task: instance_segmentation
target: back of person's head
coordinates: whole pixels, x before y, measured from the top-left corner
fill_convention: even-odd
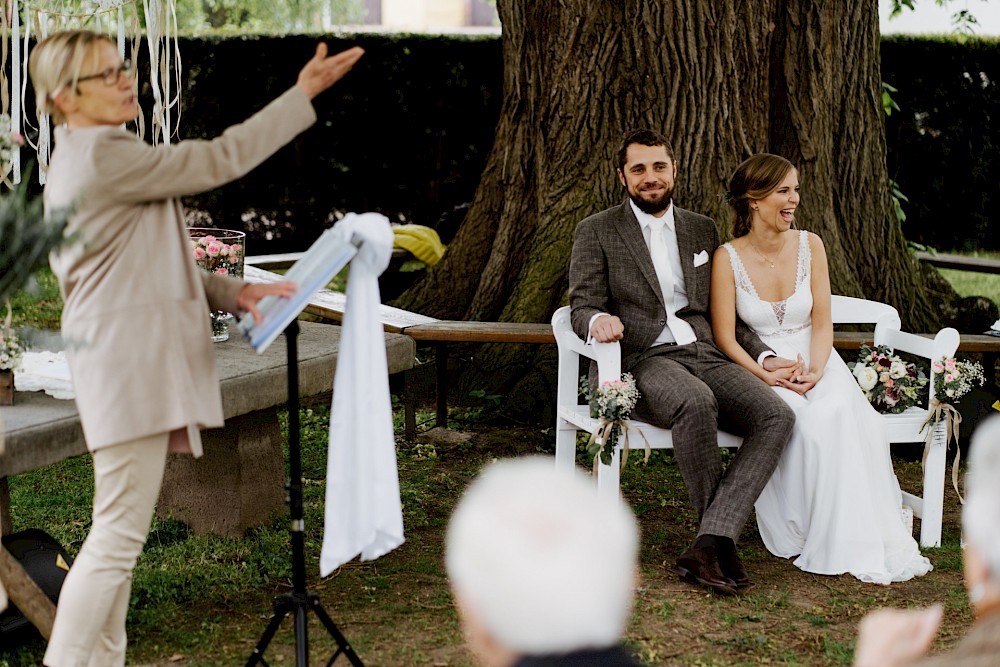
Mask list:
[[[794,166],[785,158],[767,153],[759,153],[749,158],[739,165],[730,180],[726,200],[733,209],[734,213],[731,232],[733,239],[749,234],[751,223],[751,212],[750,203],[768,196],[778,188],[790,172],[794,170]]]
[[[646,146],[663,146],[669,158],[674,161],[674,154],[670,141],[663,135],[650,129],[641,128],[629,130],[624,134],[620,145],[616,154],[617,163],[617,167],[619,171],[623,170],[627,162],[627,154],[629,146],[636,144]]]
[[[114,43],[109,37],[85,30],[69,30],[55,33],[43,39],[30,54],[29,65],[30,75],[36,96],[36,108],[51,115],[56,124],[64,122],[65,118],[54,102],[54,98],[65,88],[76,90],[77,82],[83,71],[88,60],[95,57],[97,45],[103,42]]]
[[[447,535],[446,566],[459,606],[471,609],[489,637],[507,650],[520,655],[558,654],[585,648],[604,648],[618,643],[631,610],[639,536],[636,520],[625,504],[600,500],[594,482],[579,472],[556,471],[552,458],[531,457],[491,464],[468,488],[451,517]]]
[[[962,520],[966,541],[977,548],[988,564],[991,578],[1000,585],[1000,416],[993,416],[981,423],[973,434],[966,481],[967,494],[962,516]]]

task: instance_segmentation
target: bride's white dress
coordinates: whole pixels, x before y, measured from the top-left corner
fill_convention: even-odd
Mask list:
[[[772,554],[786,558],[797,556],[794,565],[807,572],[832,575],[848,572],[863,581],[883,584],[902,581],[928,573],[932,568],[901,519],[901,492],[892,468],[887,437],[881,418],[864,398],[850,370],[835,351],[830,356],[820,380],[805,396],[780,387],[773,388],[796,412],[795,428],[775,471],[754,506],[763,543]],[[799,353],[808,361],[810,349],[812,297],[810,281],[810,251],[807,231],[789,231],[798,236],[798,258],[795,293],[782,302],[761,301],[736,250],[725,243],[735,276],[737,314],[778,356],[794,359]]]

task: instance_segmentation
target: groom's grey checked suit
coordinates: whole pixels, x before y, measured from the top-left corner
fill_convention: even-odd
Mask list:
[[[633,373],[642,396],[635,415],[655,425],[672,429],[675,456],[700,522],[699,534],[721,535],[737,540],[755,501],[773,471],[795,420],[790,408],[766,385],[715,348],[708,312],[712,256],[719,244],[718,230],[712,219],[674,206],[675,228],[688,304],[676,314],[693,328],[698,340],[690,345],[661,345],[650,347],[666,325],[666,312],[656,272],[639,223],[627,199],[621,204],[584,219],[576,229],[569,276],[574,331],[586,339],[592,317],[599,312],[617,315],[623,323],[623,371]],[[718,425],[746,436],[737,455],[723,476],[717,436]],[[755,358],[768,348],[743,324],[737,326],[737,340]]]

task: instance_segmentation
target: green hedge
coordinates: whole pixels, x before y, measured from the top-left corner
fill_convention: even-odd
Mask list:
[[[258,238],[271,237],[267,253],[301,249],[329,225],[333,211],[382,211],[394,219],[434,225],[440,216],[472,198],[492,145],[501,102],[502,60],[499,38],[405,35],[365,35],[347,38],[325,38],[332,52],[358,43],[367,53],[346,78],[314,101],[319,120],[312,128],[245,178],[206,194],[184,198],[189,207],[210,213],[214,225],[245,230]],[[180,130],[183,138],[213,137],[253,113],[294,83],[300,68],[313,53],[318,39],[311,36],[185,39],[180,43],[185,84]]]
[[[273,237],[266,252],[300,249],[318,235],[334,211],[382,211],[394,218],[435,226],[441,215],[472,199],[493,141],[502,98],[502,48],[498,36],[365,35],[326,38],[333,51],[359,43],[367,53],[345,80],[315,100],[320,122],[250,175],[226,187],[185,200],[189,207],[208,212],[215,225],[246,229],[255,238]],[[888,37],[882,41],[882,79],[899,90],[893,96],[901,108],[887,119],[888,171],[908,198],[904,231],[909,239],[945,250],[975,248],[1000,249],[1000,234],[990,233],[989,222],[1000,197],[1000,158],[995,150],[1000,144],[1000,102],[1000,42],[975,39],[963,44],[948,39]],[[182,138],[212,137],[254,112],[294,83],[299,67],[311,56],[318,38],[311,36],[185,38],[181,42],[185,91],[180,125]],[[152,99],[148,90],[139,95],[146,105]]]
[[[1000,235],[990,229],[990,222],[1000,201],[1000,84],[1000,42],[993,40],[971,40],[963,44],[948,38],[885,37],[881,46],[883,80],[899,90],[892,95],[900,108],[887,119],[887,162],[890,174],[910,201],[903,204],[907,217],[903,227],[908,239],[944,250],[1000,249]]]

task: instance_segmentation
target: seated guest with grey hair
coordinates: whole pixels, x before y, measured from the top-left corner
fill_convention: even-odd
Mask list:
[[[638,664],[617,644],[631,612],[639,538],[636,520],[624,503],[604,503],[598,497],[594,483],[580,473],[556,471],[552,459],[534,457],[491,464],[467,490],[452,515],[447,532],[446,565],[467,644],[484,666],[493,667],[573,666],[578,667],[634,667]]]
[[[930,657],[924,658],[937,631],[942,615],[941,604],[922,610],[880,610],[870,614],[860,623],[854,667],[992,667],[1000,664],[1000,415],[980,424],[973,436],[966,486],[967,491],[962,520],[966,544],[963,555],[965,582],[970,602],[976,614],[976,621],[965,637],[949,650]]]

